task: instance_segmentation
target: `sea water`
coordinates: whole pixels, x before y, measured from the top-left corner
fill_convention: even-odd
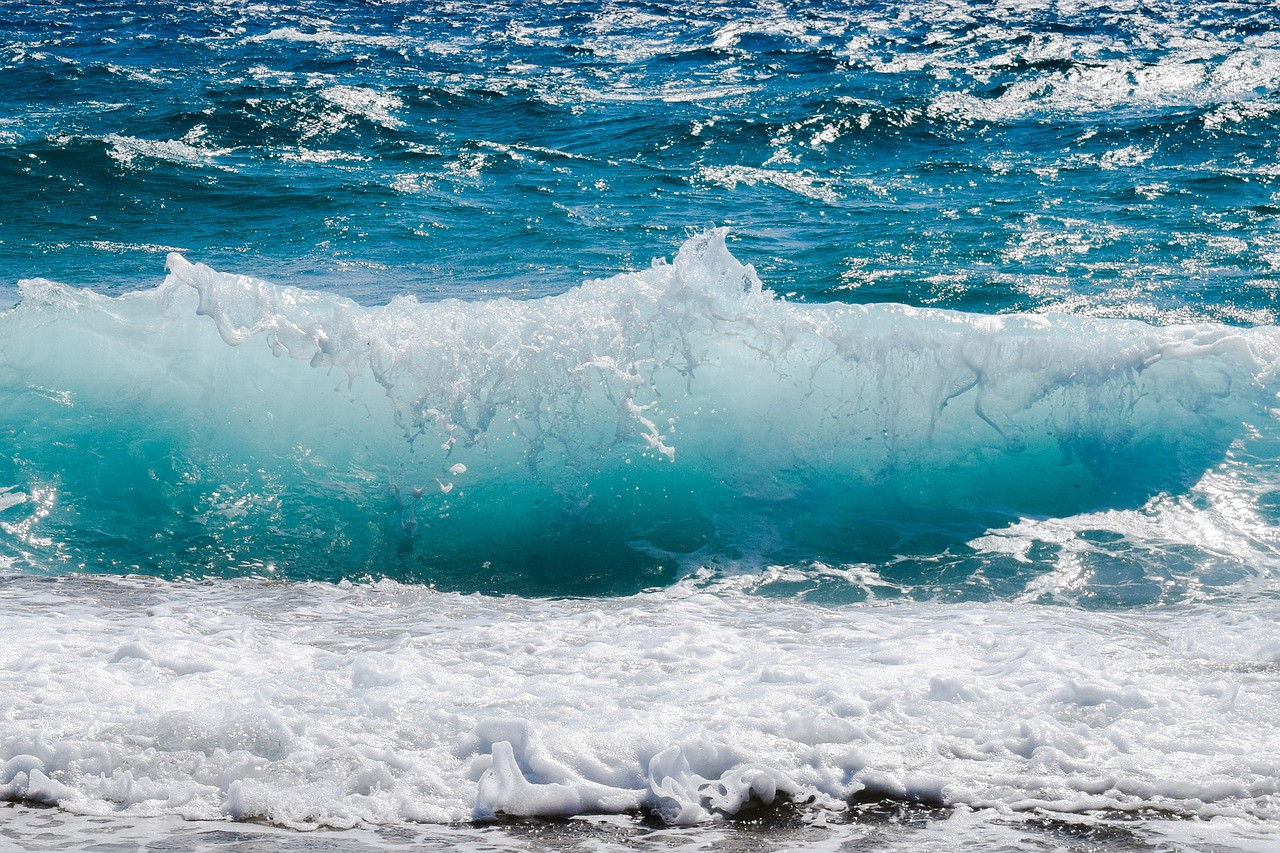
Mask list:
[[[2,4],[0,56],[0,839],[19,848],[374,849],[673,849],[1270,849],[1280,842],[1280,534],[1280,327],[1280,10],[1263,4],[1171,3],[340,3]]]

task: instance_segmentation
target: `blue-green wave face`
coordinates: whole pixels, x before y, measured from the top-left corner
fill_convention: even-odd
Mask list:
[[[1157,328],[1137,322],[1032,315],[982,316],[896,306],[817,306],[790,303],[772,293],[710,232],[690,239],[672,261],[540,299],[421,303],[404,297],[380,308],[219,272],[172,254],[163,285],[115,299],[46,282],[26,282],[21,305],[0,316],[3,461],[7,561],[39,571],[145,572],[174,576],[249,574],[295,579],[386,577],[455,589],[550,595],[628,592],[665,583],[697,567],[881,563],[913,592],[937,594],[929,575],[941,571],[946,595],[990,595],[973,585],[993,560],[968,543],[1020,519],[1140,508],[1156,494],[1185,494],[1251,432],[1271,432],[1276,332],[1207,325]]]
[[[875,596],[1078,599],[1108,605],[1182,599],[1265,575],[1272,565],[1279,90],[1274,10],[1172,2],[1121,15],[1107,5],[390,3],[350,8],[309,0],[274,5],[8,4],[0,17],[0,562],[30,571],[403,579],[451,589],[551,595],[621,593],[668,583],[690,572],[799,571],[762,588],[839,599]],[[1087,585],[1043,590],[1045,576],[1077,571]]]

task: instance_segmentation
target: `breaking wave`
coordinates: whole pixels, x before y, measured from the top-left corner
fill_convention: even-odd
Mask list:
[[[689,238],[674,259],[542,299],[432,302],[399,297],[381,308],[221,272],[170,254],[168,278],[158,288],[113,298],[44,281],[23,282],[21,303],[0,316],[0,435],[12,452],[0,461],[1,560],[30,569],[158,573],[167,576],[246,574],[302,578],[385,577],[458,589],[557,595],[628,592],[670,582],[692,563],[878,559],[970,539],[1009,521],[1140,506],[1154,495],[1187,490],[1250,430],[1271,430],[1278,335],[1273,327],[1170,326],[1046,315],[985,316],[891,305],[806,305],[778,298],[710,232]]]

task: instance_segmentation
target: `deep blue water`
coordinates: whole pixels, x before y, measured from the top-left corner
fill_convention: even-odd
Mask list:
[[[1052,309],[1156,319],[1199,318],[1248,323],[1274,320],[1277,278],[1275,113],[1280,71],[1272,6],[1222,3],[1069,4],[865,3],[554,3],[4,4],[0,112],[0,283],[37,275],[114,292],[155,282],[167,246],[213,266],[378,302],[400,293],[434,296],[545,295],[670,254],[690,229],[726,225],[735,251],[776,291],[815,301],[896,302],[984,312]]]

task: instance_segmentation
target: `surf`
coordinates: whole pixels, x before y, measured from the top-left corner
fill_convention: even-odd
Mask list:
[[[245,574],[296,579],[389,578],[456,589],[540,595],[628,593],[670,583],[696,563],[881,560],[917,549],[936,551],[1018,520],[1139,507],[1156,495],[1185,493],[1248,434],[1273,434],[1277,330],[1206,324],[1156,327],[1141,322],[1032,314],[984,315],[892,305],[805,304],[780,298],[729,251],[724,230],[691,235],[672,259],[543,298],[421,302],[402,296],[380,307],[212,269],[173,253],[163,284],[114,298],[38,279],[22,282],[20,304],[0,315],[0,431],[11,452],[0,463],[5,560],[35,571],[139,572],[174,577]]]

